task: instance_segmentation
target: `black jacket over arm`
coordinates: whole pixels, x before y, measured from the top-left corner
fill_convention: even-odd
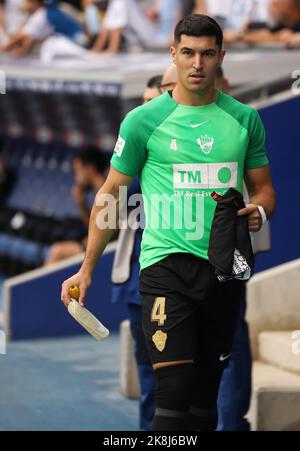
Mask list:
[[[208,255],[210,263],[216,268],[216,275],[220,274],[228,276],[232,274],[233,266],[233,258],[235,249],[238,249],[246,259],[249,266],[252,269],[254,265],[254,258],[248,224],[248,216],[237,216],[237,211],[245,206],[241,193],[231,187],[217,202],[215,213],[212,225],[209,243]]]

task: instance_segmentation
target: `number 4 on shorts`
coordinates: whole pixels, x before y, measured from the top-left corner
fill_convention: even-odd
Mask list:
[[[158,322],[158,326],[163,326],[167,318],[167,316],[165,313],[165,308],[166,298],[164,297],[157,297],[155,300],[152,310],[151,317],[151,321],[154,322]]]

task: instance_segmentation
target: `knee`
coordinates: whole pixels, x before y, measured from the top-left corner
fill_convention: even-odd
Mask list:
[[[217,427],[218,419],[218,414],[216,406],[209,408],[201,408],[192,405],[190,408],[189,422],[191,430],[202,431],[215,431]]]
[[[170,409],[174,409],[182,411],[186,411],[189,409],[190,401],[194,383],[194,366],[193,362],[161,367],[155,370],[156,382],[155,394],[157,407],[161,406]]]
[[[60,243],[55,243],[51,246],[50,250],[50,254],[53,258],[57,258],[61,256],[62,250],[62,244]]]
[[[51,245],[47,258],[45,262],[46,265],[60,260],[61,258],[61,243],[55,243]]]
[[[170,365],[158,368],[155,371],[156,386],[155,387],[155,396],[156,406],[153,424],[153,430],[158,431],[174,431],[187,430],[189,417],[188,413],[194,382],[194,363],[186,363],[184,364]]]

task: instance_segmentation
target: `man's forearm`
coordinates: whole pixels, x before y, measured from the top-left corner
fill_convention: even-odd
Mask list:
[[[119,29],[115,29],[111,31],[110,36],[109,45],[107,49],[107,53],[117,53],[119,49],[121,44],[122,32],[123,31],[120,27]]]
[[[3,6],[4,5],[0,4],[0,29],[2,28],[5,32],[5,20]]]
[[[1,46],[1,51],[4,52],[8,51],[9,50],[15,46],[17,44],[21,42],[24,37],[20,34],[18,33],[16,34],[8,40],[5,44]]]
[[[275,34],[270,31],[267,29],[259,29],[257,30],[252,30],[248,31],[248,30],[243,34],[242,39],[245,42],[252,44],[274,42],[276,39]]]
[[[34,42],[34,40],[30,37],[26,37],[28,38],[23,39],[20,46],[16,48],[12,51],[15,57],[21,57],[27,55],[31,50],[33,46]]]
[[[102,51],[104,48],[107,42],[109,34],[108,30],[104,28],[100,33],[97,38],[92,50],[98,52]]]
[[[97,224],[97,216],[100,212],[103,207],[99,207],[94,203],[91,213],[90,218],[89,224],[88,239],[86,253],[83,263],[81,267],[80,271],[86,273],[91,276],[98,260],[102,254],[107,244],[110,240],[115,230],[107,228],[103,229],[99,228]]]

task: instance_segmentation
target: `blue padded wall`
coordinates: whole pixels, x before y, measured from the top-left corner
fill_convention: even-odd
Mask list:
[[[300,98],[299,96],[286,101],[282,102],[263,109],[259,111],[267,132],[267,148],[270,161],[273,181],[277,196],[277,209],[271,221],[271,242],[272,248],[270,252],[257,254],[256,271],[267,269],[300,257],[300,235],[299,231],[300,219],[300,132],[299,124]]]
[[[11,340],[34,338],[68,336],[87,333],[69,314],[60,300],[61,282],[69,277],[79,269],[79,265],[74,265],[67,268],[21,283],[11,288],[10,319]],[[113,256],[113,251],[103,255],[95,269],[92,287],[90,289],[87,297],[86,306],[113,332],[118,330],[120,322],[127,317],[127,306],[122,305],[111,304],[111,271]]]

